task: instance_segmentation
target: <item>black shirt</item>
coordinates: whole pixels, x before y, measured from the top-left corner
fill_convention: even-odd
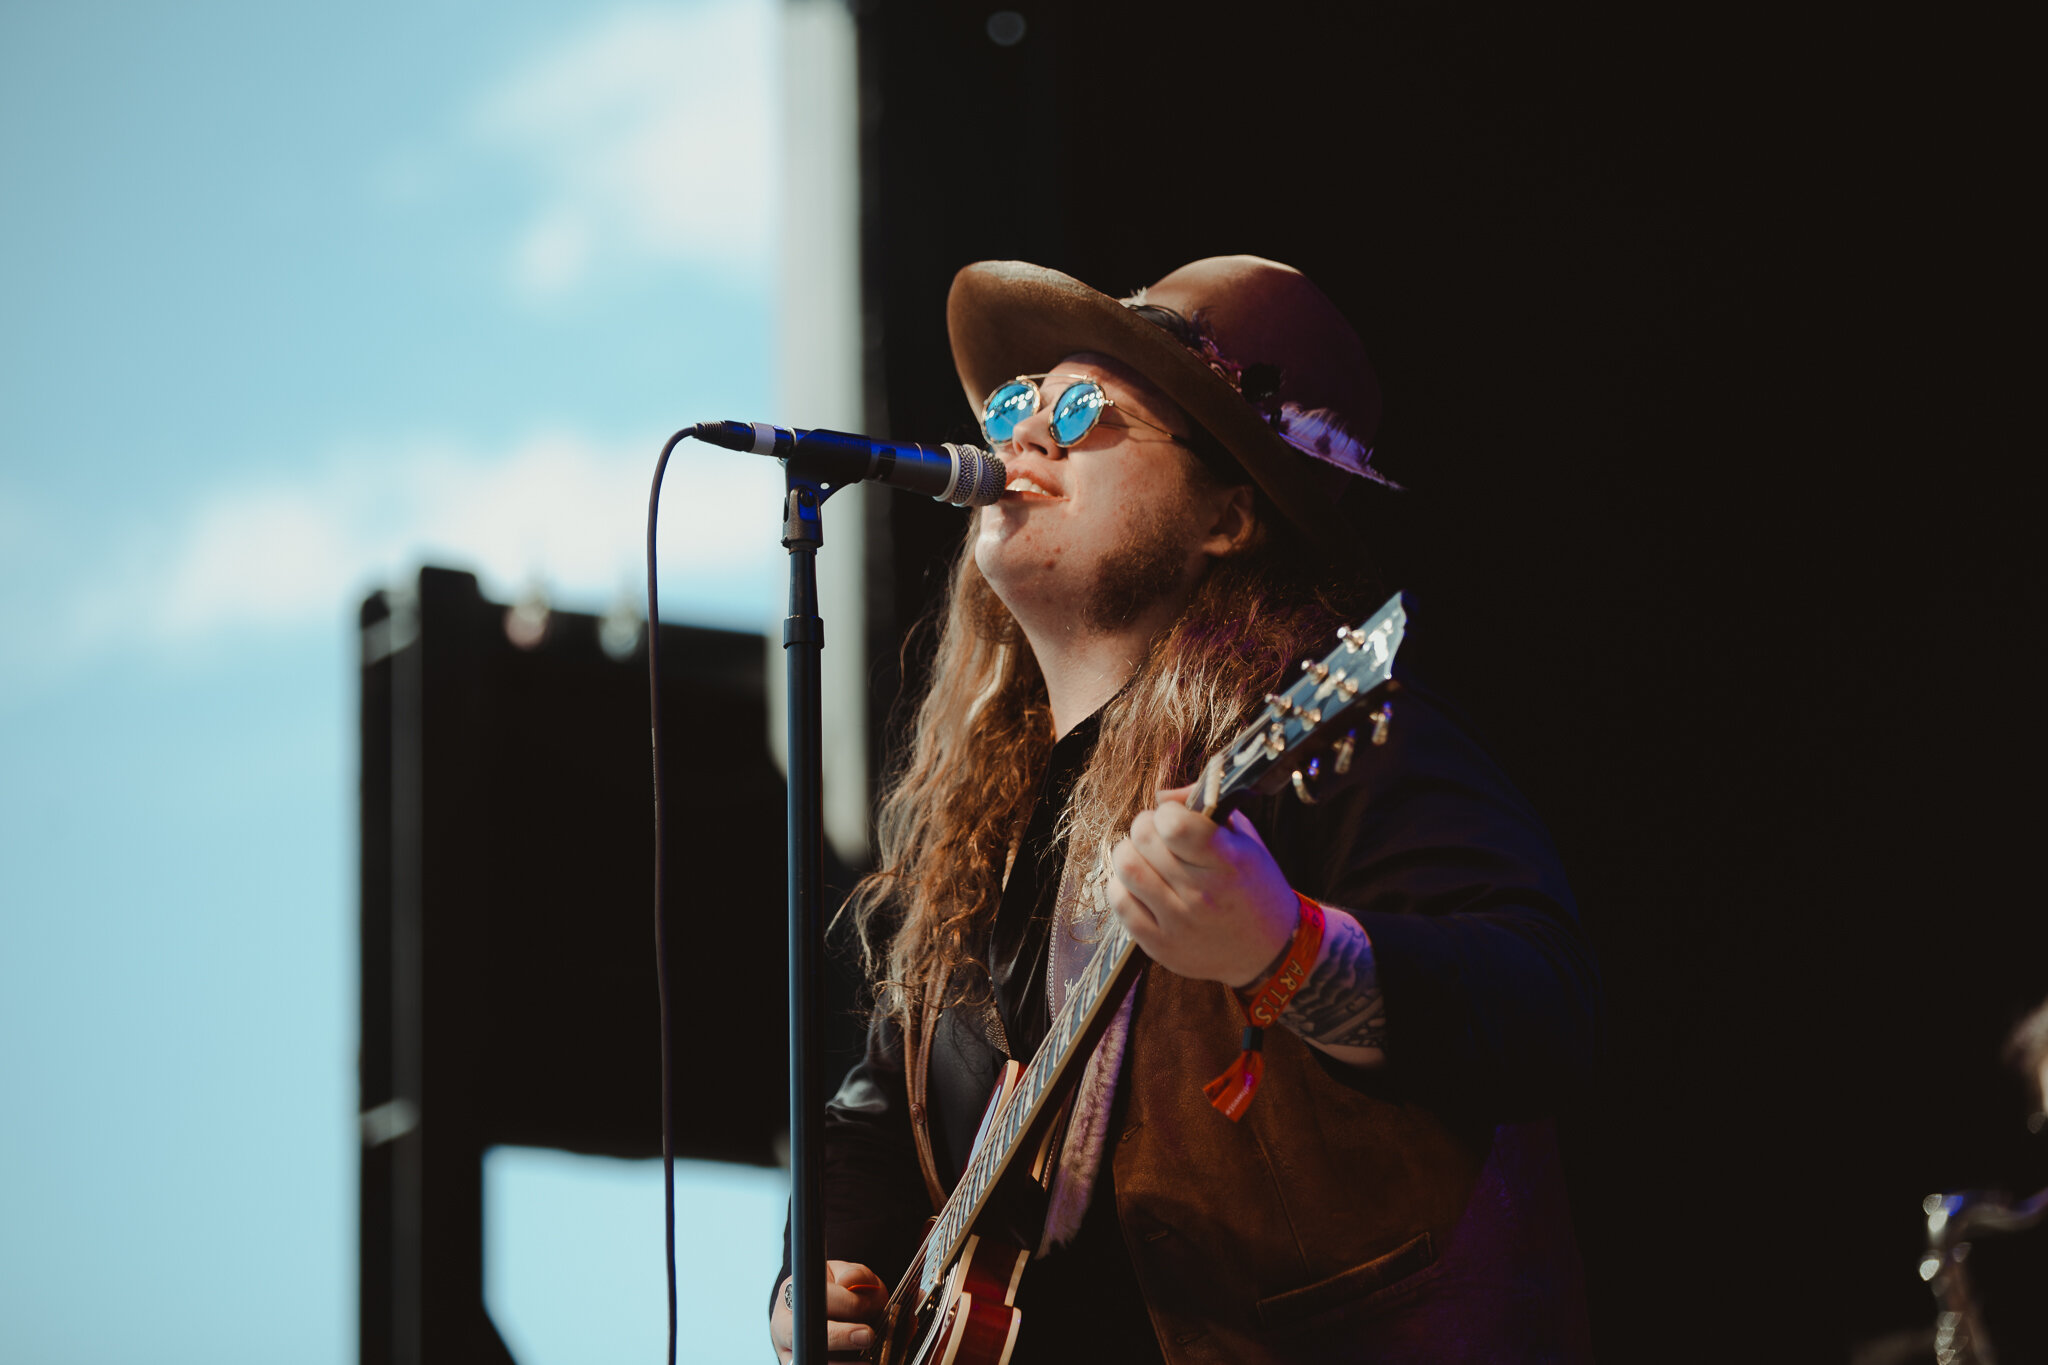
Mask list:
[[[1099,731],[1099,712],[1078,724],[1054,745],[1038,798],[1003,891],[998,913],[990,933],[985,955],[1011,1056],[1028,1062],[1051,1027],[1051,1005],[1047,989],[1051,930],[1065,853],[1064,841],[1057,838],[1060,818],[1093,751]]]

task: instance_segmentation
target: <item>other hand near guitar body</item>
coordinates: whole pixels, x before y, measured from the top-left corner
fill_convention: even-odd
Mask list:
[[[878,1321],[887,1304],[888,1291],[878,1274],[865,1265],[828,1259],[825,1304],[828,1320],[826,1348],[838,1358],[850,1358],[839,1354],[866,1350],[875,1341],[871,1325]],[[779,1361],[786,1365],[793,1359],[794,1315],[788,1297],[788,1279],[777,1288],[770,1320],[771,1340]]]

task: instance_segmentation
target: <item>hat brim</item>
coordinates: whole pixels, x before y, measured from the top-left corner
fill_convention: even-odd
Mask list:
[[[1360,554],[1355,521],[1339,506],[1352,485],[1363,482],[1345,471],[1306,456],[1274,432],[1231,383],[1162,328],[1112,298],[1060,272],[1021,261],[986,261],[967,266],[956,275],[948,300],[948,323],[955,364],[967,399],[974,412],[996,387],[1017,375],[1049,372],[1064,358],[1082,352],[1100,353],[1135,369],[1221,443],[1234,456],[1282,514],[1329,554]]]

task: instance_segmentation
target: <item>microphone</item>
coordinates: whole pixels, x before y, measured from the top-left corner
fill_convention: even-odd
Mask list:
[[[837,486],[865,479],[882,482],[959,506],[988,505],[1000,500],[1007,478],[1002,460],[976,447],[951,444],[932,446],[913,443],[876,441],[863,436],[826,430],[791,430],[760,423],[727,421],[700,424],[695,430],[696,438],[729,450],[778,457],[803,474]]]

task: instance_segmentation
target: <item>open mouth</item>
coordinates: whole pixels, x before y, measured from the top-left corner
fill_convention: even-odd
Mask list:
[[[1041,485],[1027,475],[1020,474],[1011,477],[1005,486],[1004,495],[1033,496],[1051,499],[1059,496]]]

